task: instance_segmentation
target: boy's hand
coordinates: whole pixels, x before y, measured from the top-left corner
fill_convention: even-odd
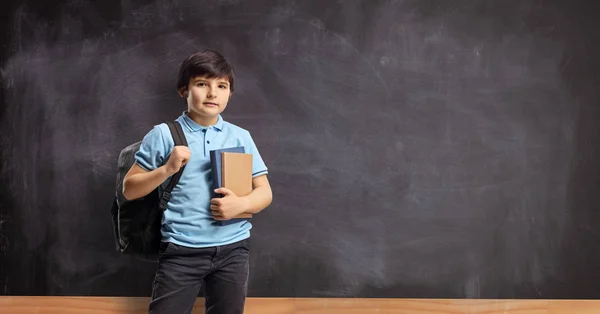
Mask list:
[[[175,146],[166,164],[166,171],[171,175],[172,175],[178,172],[182,166],[184,166],[189,160],[191,156],[191,152],[189,148],[185,146]]]
[[[225,195],[221,198],[215,198],[211,199],[211,204],[210,208],[213,216],[216,220],[228,220],[233,218],[241,214],[245,211],[248,206],[247,202],[244,198],[236,196],[232,191],[226,188],[220,188],[215,190],[215,193]]]

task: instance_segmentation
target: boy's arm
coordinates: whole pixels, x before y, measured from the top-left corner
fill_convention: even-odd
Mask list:
[[[188,162],[191,156],[191,152],[188,147],[182,146],[176,146],[171,153],[169,158],[166,164],[151,171],[147,171],[135,163],[125,176],[123,184],[123,195],[127,200],[131,200],[146,196],[171,176],[178,172],[180,168]]]
[[[214,218],[218,220],[228,220],[242,214],[257,214],[271,204],[272,200],[272,192],[266,175],[262,175],[252,179],[253,185],[253,189],[251,193],[245,196],[239,197],[235,195],[232,191],[226,188],[220,188],[215,190],[216,193],[225,195],[221,198],[213,198],[211,201],[211,211]]]
[[[128,200],[138,199],[147,195],[167,179],[170,175],[167,171],[165,165],[150,171],[145,170],[136,163],[135,162],[124,178],[123,187],[123,196]]]
[[[270,205],[272,201],[272,193],[270,185],[266,175],[255,177],[252,181],[253,185],[253,189],[251,193],[240,198],[245,199],[246,203],[245,209],[242,213],[256,214],[258,213]]]

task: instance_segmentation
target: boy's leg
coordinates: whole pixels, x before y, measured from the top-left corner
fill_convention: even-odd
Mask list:
[[[206,314],[242,314],[244,310],[245,301],[247,290],[249,270],[249,248],[248,239],[233,244],[219,247],[215,259],[215,264],[211,273],[206,276],[204,281],[205,285]]]
[[[152,295],[149,307],[149,314],[187,314],[191,312],[199,292],[201,286],[202,280],[211,268],[211,258],[214,253],[215,248],[199,249],[189,248],[171,243],[162,245],[158,266],[152,288]]]

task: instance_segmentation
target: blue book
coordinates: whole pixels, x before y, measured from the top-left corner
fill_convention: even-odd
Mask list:
[[[210,158],[212,174],[212,185],[213,191],[221,187],[222,185],[222,154],[220,153],[226,152],[245,153],[245,150],[243,146],[236,147],[232,147],[219,149],[210,151]],[[215,195],[214,191],[212,195]]]

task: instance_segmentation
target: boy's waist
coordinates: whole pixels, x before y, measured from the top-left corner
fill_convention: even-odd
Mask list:
[[[188,235],[169,232],[162,229],[162,242],[171,242],[181,246],[192,248],[201,248],[210,247],[223,246],[238,242],[249,238],[250,234],[249,230],[240,231],[224,236],[216,236]]]
[[[212,217],[198,217],[194,220],[189,217],[179,217],[183,219],[169,219],[166,216],[161,229],[162,236],[162,240],[172,242],[181,245],[191,247],[205,247],[225,245],[248,238],[250,234],[251,224],[248,220],[235,220],[223,222],[214,220]]]

